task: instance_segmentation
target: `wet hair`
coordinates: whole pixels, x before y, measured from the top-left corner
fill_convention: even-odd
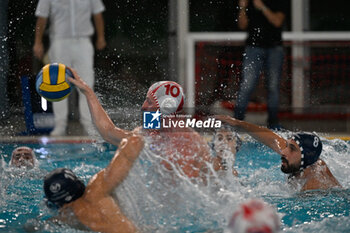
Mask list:
[[[317,161],[322,151],[322,143],[319,137],[316,135],[312,133],[297,133],[292,136],[292,139],[299,145],[301,152],[301,165],[300,169],[303,170]]]
[[[85,186],[82,180],[81,180],[74,174],[72,170],[64,168],[57,168],[45,176],[44,181],[44,188],[46,203],[49,208],[53,207],[58,208],[62,207],[64,204],[72,202],[79,198],[83,195],[85,190]]]

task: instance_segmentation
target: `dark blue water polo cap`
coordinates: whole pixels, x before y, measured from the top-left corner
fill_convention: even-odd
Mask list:
[[[297,133],[292,136],[292,139],[299,145],[301,152],[301,170],[311,165],[317,161],[322,151],[322,143],[319,137],[316,135],[312,133]]]
[[[45,196],[47,200],[47,204],[52,204],[59,208],[65,204],[74,201],[83,195],[85,190],[85,186],[82,180],[79,179],[70,169],[62,168],[57,168],[45,176],[44,181],[44,188]]]

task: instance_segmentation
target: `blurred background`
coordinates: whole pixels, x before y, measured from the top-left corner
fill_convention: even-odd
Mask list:
[[[95,55],[96,92],[114,120],[125,119],[125,127],[132,127],[141,121],[141,115],[132,114],[140,108],[148,88],[153,82],[161,80],[174,80],[180,82],[185,88],[189,100],[188,111],[197,115],[204,115],[214,113],[226,113],[232,115],[232,105],[240,78],[242,56],[244,45],[244,34],[237,27],[238,1],[232,0],[213,1],[209,0],[161,0],[157,1],[145,0],[121,0],[117,1],[103,0],[106,8],[104,15],[106,31],[107,48]],[[289,13],[284,28],[284,41],[286,50],[281,89],[281,108],[280,115],[281,123],[286,129],[346,133],[350,132],[349,112],[350,96],[350,18],[346,0],[335,0],[331,2],[322,0],[288,0]],[[0,117],[1,135],[17,135],[26,130],[25,119],[25,107],[21,82],[23,76],[28,78],[32,101],[32,112],[40,111],[39,99],[33,87],[36,75],[43,65],[40,61],[35,60],[32,53],[36,18],[34,14],[38,1],[18,1],[0,0],[0,17],[2,30],[1,45],[7,48],[8,55],[1,54],[1,72],[7,76],[1,84],[1,88],[7,87],[8,102],[3,104],[4,109]],[[262,79],[252,99],[246,120],[264,124],[266,116],[266,93]],[[73,97],[71,101],[71,118],[73,122],[79,117],[74,108],[77,102]]]

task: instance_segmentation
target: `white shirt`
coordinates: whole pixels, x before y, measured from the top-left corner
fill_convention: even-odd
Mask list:
[[[38,18],[39,17],[49,18],[50,22],[50,39],[63,38],[73,38],[86,37],[91,36],[94,32],[93,23],[92,25],[91,16],[103,12],[105,8],[101,0],[39,0],[35,14]]]

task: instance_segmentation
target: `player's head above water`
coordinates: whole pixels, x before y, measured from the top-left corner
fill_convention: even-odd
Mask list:
[[[304,169],[313,164],[318,160],[320,155],[322,151],[322,143],[320,139],[316,134],[310,133],[301,132],[299,133],[295,133],[287,142],[287,147],[282,151],[282,155],[281,157],[282,161],[281,170],[285,173],[293,173],[298,172]]]
[[[24,146],[20,147],[19,147],[13,150],[11,157],[10,164],[11,166],[20,168],[22,167],[30,169],[34,167],[35,166],[36,158],[34,151],[31,148]]]
[[[85,186],[83,182],[69,169],[63,168],[57,168],[45,176],[44,181],[44,188],[46,203],[49,208],[60,208],[65,204],[74,201],[83,195],[85,190]]]
[[[225,124],[221,126],[221,128],[215,130],[212,140],[210,144],[211,148],[213,149],[215,153],[221,152],[221,154],[224,150],[228,150],[231,151],[234,155],[239,150],[242,144],[242,142],[240,138],[234,128],[228,125]]]
[[[146,99],[142,106],[142,111],[153,111],[160,110],[161,113],[165,115],[175,114],[179,112],[183,109],[184,101],[185,98],[183,88],[178,83],[171,81],[161,81],[153,84],[149,89],[147,93]]]

